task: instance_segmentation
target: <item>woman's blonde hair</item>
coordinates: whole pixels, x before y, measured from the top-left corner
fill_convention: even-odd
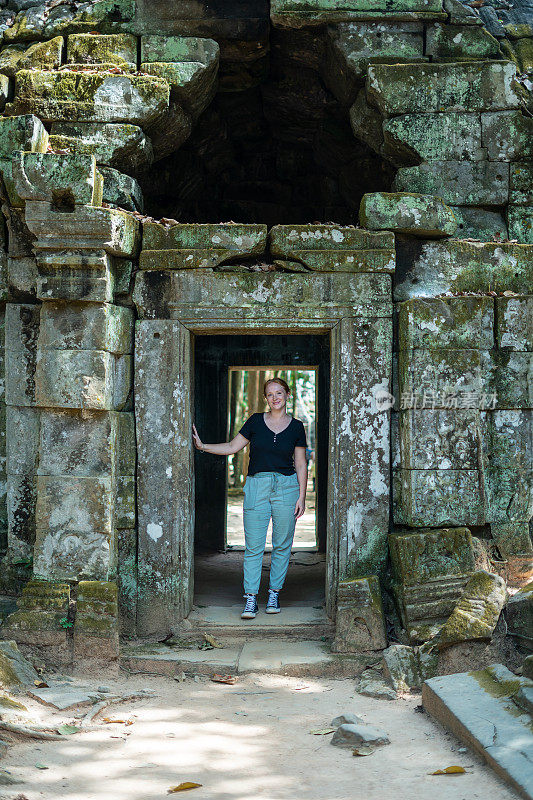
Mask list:
[[[289,386],[285,380],[281,378],[273,378],[269,379],[265,382],[263,392],[266,398],[266,394],[267,386],[271,383],[275,382],[282,386],[289,396],[291,391]]]

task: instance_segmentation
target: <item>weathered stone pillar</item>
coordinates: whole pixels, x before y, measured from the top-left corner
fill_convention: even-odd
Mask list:
[[[194,546],[194,482],[192,442],[191,388],[191,332],[177,320],[141,320],[137,325],[135,356],[136,372],[135,408],[138,433],[138,495],[139,515],[138,556],[139,564],[137,629],[140,636],[165,633],[188,614],[192,606],[193,584],[191,575]]]
[[[131,406],[133,327],[132,309],[112,305],[115,277],[113,256],[133,256],[137,245],[138,223],[129,214],[100,206],[102,183],[93,156],[17,153],[12,158],[15,189],[26,202],[26,224],[34,236],[38,272],[37,295],[42,302],[38,324],[39,306],[9,308],[11,350],[8,360],[10,415],[10,459],[13,524],[10,533],[11,546],[28,553],[32,545],[30,533],[35,531],[34,578],[51,583],[72,584],[85,580],[86,594],[105,604],[107,619],[105,629],[106,651],[110,642],[117,648],[116,585],[106,583],[117,579],[117,531],[135,528],[134,476],[135,470],[135,436]],[[84,631],[73,628],[77,649]],[[69,619],[62,622],[67,631],[75,618],[71,607]],[[35,493],[34,522],[31,515],[31,491]],[[23,623],[39,627],[39,618]],[[110,634],[109,615],[113,618],[114,634]],[[17,514],[19,496],[24,512]],[[102,592],[94,587],[103,581]]]
[[[329,533],[338,542],[336,570],[332,561],[329,566],[337,573],[330,578],[332,585],[347,578],[359,577],[382,573],[387,556],[387,538],[389,527],[390,459],[390,393],[392,366],[392,321],[390,317],[369,318],[345,318],[332,330],[332,351],[335,361],[332,365],[332,378],[337,384],[331,389],[335,404],[331,411],[330,430],[330,490],[333,494],[333,514],[338,530]]]

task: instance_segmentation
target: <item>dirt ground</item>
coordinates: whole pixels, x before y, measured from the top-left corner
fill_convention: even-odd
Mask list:
[[[168,678],[138,675],[113,680],[104,674],[73,682],[96,688],[104,685],[122,694],[148,689],[153,693],[142,699],[111,706],[97,717],[91,729],[53,741],[17,740],[0,760],[0,766],[21,782],[11,786],[0,786],[0,800],[157,800],[167,796],[168,789],[186,780],[203,784],[185,795],[196,800],[349,800],[447,800],[452,792],[457,800],[510,800],[517,797],[472,751],[460,752],[462,744],[435,724],[425,713],[417,713],[421,696],[414,695],[395,701],[378,700],[356,694],[354,680],[307,679],[257,674],[242,676],[235,685],[215,684],[208,678],[188,678],[180,683]],[[327,729],[335,716],[344,712],[360,714],[367,723],[383,728],[392,742],[366,757],[354,757],[350,751],[331,746],[331,735],[313,735],[310,731]],[[59,712],[21,695],[29,711],[24,723],[54,727],[64,722],[76,724],[88,708]],[[428,772],[459,764],[468,770],[464,775],[430,776]],[[102,717],[132,722],[104,723]],[[0,730],[0,739],[11,738]]]

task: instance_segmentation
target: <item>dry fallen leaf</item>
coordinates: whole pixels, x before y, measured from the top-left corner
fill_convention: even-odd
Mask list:
[[[41,680],[34,680],[34,685],[38,688],[49,688],[49,686],[45,681]]]
[[[463,767],[459,766],[450,766],[442,770],[438,770],[429,774],[433,775],[456,774],[462,774],[467,772]]]
[[[202,784],[186,781],[188,782],[183,782],[176,786],[170,787],[167,791],[168,794],[175,793],[192,789],[201,787]]]
[[[115,719],[106,717],[101,720],[107,724],[121,724],[130,725],[134,724],[134,720],[129,720]]]
[[[62,724],[57,727],[57,733],[64,735],[68,735],[73,734],[81,730],[80,728],[74,725],[66,724]]]
[[[237,681],[237,677],[230,675],[226,675],[214,674],[211,679],[214,682],[222,683],[227,684],[234,685]]]
[[[214,648],[222,648],[225,646],[219,642],[215,637],[209,634],[204,633],[204,640]]]
[[[375,748],[371,745],[362,745],[357,747],[352,750],[352,754],[355,756],[366,756],[370,755],[375,752]]]

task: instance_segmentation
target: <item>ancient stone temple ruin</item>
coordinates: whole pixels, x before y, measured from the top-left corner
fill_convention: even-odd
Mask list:
[[[0,165],[3,221],[0,251],[5,385],[0,422],[3,480],[0,536],[3,636],[57,664],[131,658],[131,641],[201,636],[194,579],[195,539],[218,549],[225,490],[216,458],[194,453],[190,425],[201,418],[207,441],[223,441],[228,366],[264,363],[272,347],[280,364],[310,363],[318,368],[322,387],[318,446],[319,550],[323,555],[323,607],[305,629],[280,625],[277,636],[326,637],[334,652],[369,665],[389,642],[400,642],[434,654],[464,642],[490,641],[511,590],[521,589],[508,604],[508,645],[531,646],[532,509],[533,178],[533,32],[528,1],[478,4],[447,0],[101,0],[35,4],[10,0],[0,14]]]

